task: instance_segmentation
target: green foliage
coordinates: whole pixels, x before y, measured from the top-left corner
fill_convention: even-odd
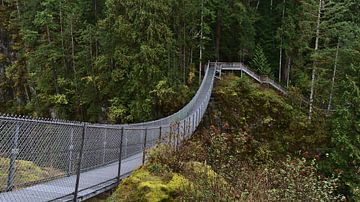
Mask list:
[[[256,70],[259,74],[269,76],[271,72],[271,68],[269,63],[263,51],[263,50],[260,45],[257,45],[254,52],[254,55],[251,62],[251,67]]]
[[[143,169],[147,169],[152,174],[162,179],[160,183],[146,183],[150,190],[155,189],[172,179],[173,172],[185,178],[187,186],[183,189],[178,189],[179,194],[170,200],[189,201],[206,201],[210,198],[215,201],[298,201],[302,200],[317,201],[328,201],[345,200],[338,192],[338,187],[342,174],[326,177],[319,173],[318,165],[316,150],[322,142],[321,132],[311,132],[320,129],[314,127],[306,120],[306,115],[289,105],[286,100],[271,90],[261,90],[259,86],[247,79],[242,79],[232,76],[227,76],[215,87],[216,96],[210,112],[212,117],[209,123],[205,122],[203,126],[190,140],[183,143],[179,150],[173,150],[170,146],[162,145],[150,151],[147,163]],[[125,195],[131,195],[139,193],[143,197],[149,196],[146,191],[141,194],[135,187],[131,188],[119,187]],[[299,150],[301,150],[300,154],[311,159],[299,158]],[[139,180],[138,185],[148,181],[146,180]]]
[[[354,200],[359,200],[360,198],[359,192],[360,182],[360,166],[360,113],[359,109],[360,103],[360,83],[359,76],[360,70],[359,66],[353,66],[351,70],[352,74],[347,76],[347,79],[341,82],[342,86],[342,98],[344,105],[338,107],[334,117],[334,118],[331,122],[332,129],[330,134],[331,144],[327,152],[328,157],[323,161],[323,168],[326,173],[341,173],[343,177],[341,179],[344,191]]]
[[[276,201],[282,200],[285,201],[337,201],[341,199],[344,200],[341,196],[336,196],[336,190],[339,179],[338,177],[333,177],[328,179],[322,178],[317,174],[317,170],[315,161],[307,162],[306,159],[291,159],[289,156],[286,161],[277,166],[281,169],[272,169],[269,173],[272,177],[274,185],[274,189],[269,190],[268,192],[271,198]]]
[[[273,90],[265,90],[248,79],[230,76],[218,83],[218,86],[215,90],[215,100],[221,110],[215,113],[211,123],[219,127],[224,127],[223,132],[227,130],[232,132],[219,136],[210,136],[209,138],[213,143],[211,149],[221,154],[230,147],[234,149],[230,151],[238,151],[237,155],[233,154],[225,161],[227,161],[235,155],[234,161],[239,160],[236,158],[251,157],[251,160],[266,161],[287,151],[311,150],[313,153],[318,147],[318,145],[328,141],[327,139],[324,120],[320,118],[314,120],[314,123],[310,124],[307,119],[306,115],[296,108],[287,103],[285,99],[280,97]],[[216,161],[226,160],[215,155],[212,159]],[[246,155],[249,150],[253,152],[254,156]],[[221,124],[215,121],[221,119]],[[246,143],[247,148],[243,147]],[[230,160],[229,165],[233,164]],[[221,165],[221,162],[215,163]]]
[[[183,85],[171,86],[171,82],[167,80],[160,80],[158,84],[156,85],[154,90],[150,92],[153,98],[154,102],[153,104],[155,113],[158,114],[158,118],[174,113],[186,104],[186,102],[190,100],[190,92],[189,88],[185,85]]]

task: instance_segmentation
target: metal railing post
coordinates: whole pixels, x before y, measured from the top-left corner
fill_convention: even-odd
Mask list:
[[[127,156],[128,152],[127,154],[128,146],[128,139],[126,135],[125,140],[125,145],[124,152],[124,156],[127,157]]]
[[[192,122],[193,122],[192,127],[192,133],[194,133],[196,129],[195,125],[196,113],[193,113]]]
[[[175,145],[176,143],[175,148],[178,149],[179,148],[179,144],[180,132],[180,120],[177,124],[177,133],[176,140]]]
[[[17,123],[14,135],[13,143],[9,165],[8,175],[7,186],[7,191],[11,191],[12,190],[14,186],[15,172],[16,166],[15,168],[16,160],[17,156],[19,152],[18,145],[19,141],[20,125],[18,124]]]
[[[73,165],[72,164],[72,160],[73,160],[72,158],[74,146],[73,144],[74,134],[74,128],[71,128],[70,137],[69,153],[68,162],[68,166],[67,175],[70,176],[72,172]]]
[[[162,128],[160,125],[159,130],[159,143],[162,143]]]
[[[142,163],[144,166],[146,155],[146,146],[147,138],[147,134],[148,130],[147,132],[148,129],[147,128],[145,129],[144,138],[143,152],[143,156]]]
[[[184,121],[183,128],[183,133],[182,140],[183,140],[185,136],[186,138],[186,119],[184,119],[183,123]]]
[[[122,147],[124,132],[124,127],[121,128],[120,144],[119,158],[118,173],[117,180],[117,184],[120,184],[121,171],[122,161]]]
[[[168,142],[169,146],[173,147],[172,146],[172,136],[173,130],[172,132],[173,127],[173,124],[170,124],[169,133],[169,141]]]
[[[80,150],[78,157],[78,164],[77,171],[76,182],[75,186],[74,197],[73,201],[76,202],[77,200],[79,186],[80,180],[81,166],[81,162],[83,157],[83,153],[85,138],[86,128],[86,124],[83,124],[82,133],[81,141]]]

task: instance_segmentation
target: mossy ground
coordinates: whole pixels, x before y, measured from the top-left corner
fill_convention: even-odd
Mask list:
[[[16,175],[14,180],[14,184],[15,186],[27,184],[31,184],[33,182],[39,181],[47,178],[62,175],[64,174],[60,171],[53,168],[47,167],[42,167],[38,166],[32,162],[30,161],[20,160],[16,160],[15,167],[16,171]],[[7,184],[8,172],[4,172],[0,172],[0,189],[5,189]],[[9,159],[7,158],[0,158],[0,166],[1,170],[5,170],[7,171],[9,166]]]

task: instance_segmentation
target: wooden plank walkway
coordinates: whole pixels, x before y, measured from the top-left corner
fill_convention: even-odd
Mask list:
[[[7,202],[11,201],[18,202],[31,202],[54,201],[69,201],[73,200],[73,195],[76,179],[76,175],[71,176],[55,180],[11,192],[0,193],[0,202]],[[80,177],[79,192],[79,200],[83,200],[96,195],[116,186],[116,179],[118,171],[118,162],[116,162],[106,166],[85,172],[81,173]],[[129,173],[141,166],[143,153],[139,153],[122,161],[121,173],[122,179],[128,176]]]

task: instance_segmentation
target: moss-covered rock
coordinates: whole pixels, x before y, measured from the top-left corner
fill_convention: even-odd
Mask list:
[[[189,181],[185,178],[179,174],[171,173],[171,178],[169,179],[159,176],[154,175],[154,174],[147,170],[147,167],[142,167],[142,168],[134,172],[130,177],[125,179],[114,193],[108,200],[109,202],[116,201],[147,201],[151,202],[175,200],[176,196],[177,196],[189,185]]]

